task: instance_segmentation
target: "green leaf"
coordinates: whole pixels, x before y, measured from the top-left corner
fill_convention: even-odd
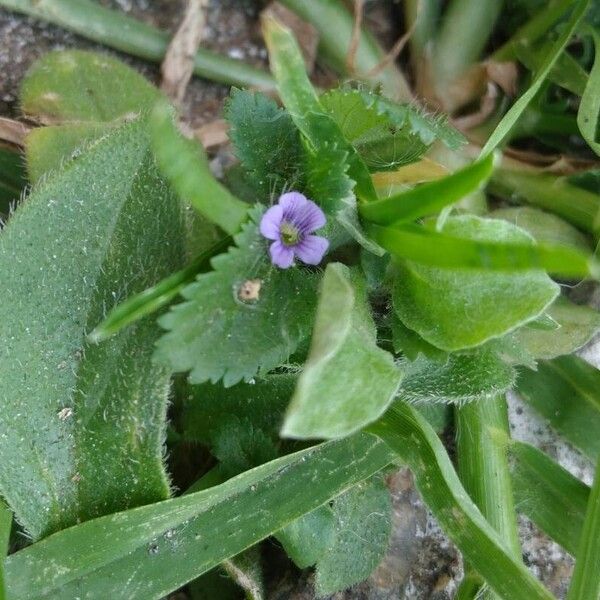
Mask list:
[[[282,428],[282,436],[298,438],[341,437],[357,430],[380,416],[392,400],[399,385],[402,373],[394,364],[393,356],[376,346],[376,331],[367,301],[365,283],[355,270],[352,274],[347,267],[339,263],[332,263],[327,266],[323,280],[308,359],[300,376]]]
[[[597,463],[595,476],[588,502],[577,552],[577,558],[566,600],[586,600],[600,597],[600,457]]]
[[[512,441],[509,446],[511,461],[511,475],[516,505],[519,511],[527,516],[542,530],[572,555],[576,555],[584,519],[586,507],[589,496],[589,487],[572,475],[541,451],[528,444]]]
[[[76,50],[50,52],[34,63],[22,83],[20,96],[21,108],[24,114],[46,124],[54,124],[68,122],[108,122],[125,117],[130,118],[153,106],[160,96],[160,92],[135,70],[121,62],[105,54]]]
[[[367,429],[380,437],[397,453],[398,459],[407,464],[414,476],[417,489],[443,530],[459,549],[463,556],[486,581],[492,590],[505,600],[553,600],[553,596],[538,582],[522,563],[509,552],[504,542],[482,515],[463,488],[445,448],[433,430],[419,413],[406,403],[398,402],[377,422]]]
[[[414,362],[402,361],[406,373],[397,395],[408,402],[440,402],[460,404],[477,400],[483,401],[488,400],[511,388],[515,380],[514,370],[499,358],[497,354],[487,349],[478,349],[469,354],[449,354],[445,360],[429,360],[421,355]]]
[[[19,199],[22,191],[25,187],[27,183],[22,154],[0,146],[0,219],[2,214],[8,215],[11,204],[16,203]]]
[[[334,501],[333,509],[334,519],[334,535],[329,547],[317,563],[316,572],[316,589],[319,597],[335,593],[366,579],[382,560],[388,547],[391,530],[391,506],[390,493],[381,477],[376,477],[357,485]]]
[[[237,157],[250,175],[254,184],[264,195],[265,202],[271,195],[280,193],[286,188],[296,189],[295,184],[301,176],[300,167],[302,150],[299,133],[290,116],[286,111],[278,107],[274,100],[261,93],[254,93],[234,88],[225,105],[225,117],[230,124],[229,137],[234,145]]]
[[[216,382],[222,378],[226,388],[243,379],[247,381],[256,376],[259,370],[266,373],[286,360],[309,334],[316,303],[317,274],[307,269],[295,267],[285,270],[274,267],[269,260],[267,244],[258,231],[258,223],[264,209],[258,205],[251,213],[251,221],[245,224],[235,239],[237,246],[211,260],[214,271],[199,275],[195,281],[180,292],[186,301],[172,308],[159,322],[168,332],[158,341],[156,355],[159,361],[170,365],[173,370],[181,372],[190,371],[190,383]],[[257,299],[244,299],[244,288],[250,284]]]
[[[255,546],[233,557],[222,562],[221,567],[227,574],[245,593],[247,600],[264,600],[265,596],[265,589],[263,577],[260,548]]]
[[[273,461],[208,490],[90,521],[63,531],[10,556],[5,563],[7,586],[13,600],[65,599],[86,594],[91,598],[132,599],[157,600],[277,531],[302,515],[315,509],[389,464],[393,457],[385,445],[369,435],[360,434],[344,440],[326,443]]]
[[[577,356],[563,356],[550,361],[539,361],[537,371],[524,369],[519,373],[517,389],[526,402],[550,422],[553,428],[594,461],[600,454],[600,375],[600,371]]]
[[[600,35],[592,27],[586,29],[591,35],[595,45],[595,57],[593,66],[589,76],[588,81],[581,99],[577,116],[577,123],[583,137],[596,154],[600,156],[600,140],[598,137],[598,130],[600,115]]]
[[[529,104],[536,95],[562,52],[577,29],[589,6],[591,0],[576,0],[570,17],[557,40],[549,50],[530,86],[519,98],[504,116],[493,132],[481,151],[481,157],[487,156],[504,140]]]
[[[301,133],[306,137],[317,153],[324,153],[323,149],[332,145],[348,153],[348,174],[352,180],[356,182],[356,195],[361,199],[374,200],[377,196],[367,167],[354,147],[344,137],[338,125],[321,104],[307,75],[301,52],[291,32],[270,17],[263,21],[263,32],[269,53],[271,68],[276,79],[281,99]]]
[[[590,252],[591,246],[587,237],[569,223],[553,214],[531,207],[522,206],[498,209],[490,213],[489,217],[505,220],[525,230],[538,242],[550,244],[569,246],[582,252]]]
[[[249,206],[235,197],[221,184],[212,175],[203,149],[200,143],[194,140],[185,138],[179,132],[173,120],[173,113],[167,102],[158,102],[152,111],[150,121],[152,144],[156,160],[159,168],[182,199],[192,205],[199,213],[231,235],[239,231],[241,224],[246,220]]]
[[[546,313],[558,327],[550,330],[528,327],[520,328],[515,334],[518,340],[535,359],[550,359],[563,355],[571,354],[585,345],[600,328],[600,312],[589,307],[576,305],[561,296],[548,308]]]
[[[336,520],[332,508],[326,504],[294,521],[275,534],[287,554],[299,568],[303,569],[314,565],[321,559],[332,545],[335,535]]]
[[[544,311],[559,293],[559,287],[544,273],[538,270],[513,273],[505,273],[436,268],[409,261],[398,261],[393,293],[394,310],[402,322],[430,343],[444,350],[453,351],[477,346],[492,338],[499,337],[535,318]],[[527,244],[531,239],[525,232],[505,222],[466,215],[447,219],[442,233],[479,242],[495,242]]]
[[[406,327],[398,317],[395,312],[390,313],[392,337],[392,343],[395,353],[403,353],[405,357],[412,361],[416,360],[420,353],[428,358],[441,361],[447,359],[447,353],[434,346],[426,341],[414,331]]]
[[[491,175],[494,167],[494,158],[492,154],[480,161],[475,162],[460,170],[448,176],[431,182],[425,183],[410,190],[373,202],[365,203],[360,206],[360,212],[361,216],[373,223],[387,225],[415,220],[419,218],[434,214],[446,207],[457,202],[466,196],[480,189]]]
[[[0,447],[6,459],[0,468],[0,491],[32,537],[37,538],[91,517],[166,498],[169,490],[162,462],[162,451],[169,373],[150,362],[157,329],[152,322],[145,320],[100,347],[85,342],[88,331],[120,297],[144,289],[179,266],[183,258],[182,237],[183,219],[181,206],[154,169],[144,122],[135,122],[120,128],[34,191],[11,218],[0,236],[0,265],[4,294],[0,309],[0,377],[3,381]]]

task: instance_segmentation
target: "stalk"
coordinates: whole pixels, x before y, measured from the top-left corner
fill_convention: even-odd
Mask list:
[[[0,7],[26,14],[72,31],[86,38],[140,58],[154,62],[160,62],[165,55],[169,40],[168,34],[120,12],[105,8],[90,0],[0,0]],[[274,89],[275,85],[273,79],[267,72],[250,66],[239,60],[229,58],[201,48],[196,54],[194,61],[194,73],[207,79],[226,84],[253,87],[268,90]]]
[[[353,16],[340,0],[281,0],[282,3],[316,28],[320,36],[320,43],[319,52],[340,73],[346,75],[353,75],[347,72],[346,59],[351,40],[354,20]],[[400,70],[393,64],[386,66],[381,72],[370,78],[364,76],[380,63],[385,56],[384,52],[371,34],[363,29],[355,59],[356,77],[366,80],[373,85],[380,84],[385,95],[401,101],[409,101],[413,98],[409,85]]]
[[[493,53],[492,59],[496,61],[507,61],[516,60],[517,56],[516,48],[520,45],[531,45],[546,33],[552,26],[573,4],[573,0],[552,0],[546,7],[536,14],[526,23],[513,34],[511,38]]]
[[[600,458],[597,465],[594,482],[588,503],[581,540],[577,554],[577,560],[568,594],[567,600],[590,600],[600,598]]]
[[[502,0],[453,0],[446,11],[436,40],[432,62],[437,81],[443,86],[456,80],[470,65],[478,60],[489,39],[502,6]]]
[[[441,11],[441,4],[440,0],[405,0],[404,9],[407,30],[414,26],[414,31],[410,39],[411,59],[414,69],[422,68],[422,60],[428,44],[433,40]]]
[[[556,214],[585,232],[595,234],[599,233],[594,226],[594,220],[600,209],[600,196],[568,183],[564,178],[553,175],[530,171],[511,169],[503,167],[496,170],[493,174],[488,187],[492,193],[510,200],[520,199],[530,204]]]
[[[456,409],[457,443],[459,474],[465,488],[486,519],[506,543],[507,547],[516,559],[520,560],[521,554],[507,453],[507,442],[509,435],[506,399],[501,396],[492,400],[485,400],[472,402]],[[481,596],[482,599],[490,600],[498,598],[493,592],[486,589]]]
[[[12,513],[4,501],[0,499],[0,570],[0,600],[4,600],[7,597],[5,588],[4,573],[4,569],[3,565],[4,559],[8,553],[11,529],[13,517]]]

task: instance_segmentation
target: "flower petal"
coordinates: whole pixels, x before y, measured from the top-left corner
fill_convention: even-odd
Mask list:
[[[298,215],[299,219],[295,223],[299,230],[306,235],[322,227],[326,224],[326,218],[324,213],[320,207],[311,200],[307,200],[306,204],[301,209],[302,214]]]
[[[326,251],[329,246],[329,243],[327,239],[319,236],[309,235],[295,247],[295,252],[299,259],[303,262],[310,265],[316,265],[321,262]]]
[[[299,192],[293,191],[282,194],[277,203],[282,207],[285,218],[291,220],[295,220],[296,215],[300,214],[305,205],[308,201],[306,197]]]
[[[280,226],[283,216],[283,211],[282,207],[278,205],[274,205],[266,211],[262,217],[260,224],[260,233],[266,238],[272,240],[278,240],[280,237]]]
[[[270,254],[272,263],[277,266],[283,269],[287,269],[293,264],[294,256],[294,250],[290,247],[286,246],[279,241],[275,241],[270,247]]]

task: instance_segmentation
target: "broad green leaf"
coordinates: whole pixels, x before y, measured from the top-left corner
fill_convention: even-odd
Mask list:
[[[236,245],[227,252],[212,259],[213,272],[198,275],[197,280],[182,290],[185,302],[175,306],[158,321],[168,332],[158,341],[156,355],[159,362],[169,364],[174,371],[183,372],[190,371],[190,383],[216,382],[222,378],[226,387],[255,377],[259,370],[266,373],[286,360],[309,334],[315,309],[318,275],[309,269],[298,267],[282,270],[275,267],[269,262],[267,241],[258,232],[258,223],[264,209],[258,205],[251,213],[251,218],[235,238]],[[249,284],[252,289],[251,298],[245,298],[244,292]]]
[[[583,137],[596,154],[600,156],[600,140],[598,136],[598,131],[600,116],[600,35],[591,27],[587,29],[591,35],[595,45],[595,57],[593,66],[589,76],[588,81],[581,99],[577,116],[577,123]]]
[[[563,355],[571,354],[586,344],[596,332],[600,331],[600,313],[592,308],[585,306],[576,305],[561,296],[548,308],[546,313],[558,327],[551,329],[543,329],[526,326],[521,328],[514,333],[517,339],[531,355],[537,359],[550,359]]]
[[[522,94],[505,115],[495,129],[481,151],[481,157],[487,156],[504,140],[529,104],[536,95],[562,52],[577,29],[589,6],[591,0],[575,0],[574,7],[570,17],[558,38],[548,52],[529,88]]]
[[[110,598],[116,600],[157,600],[272,534],[301,516],[313,510],[383,468],[393,460],[393,455],[383,443],[366,434],[360,434],[344,440],[326,443],[276,460],[252,470],[208,490],[90,521],[58,533],[7,558],[5,562],[6,581],[12,600],[43,600],[73,598]]]
[[[395,353],[403,353],[405,357],[412,361],[416,360],[421,353],[428,358],[440,361],[444,361],[447,357],[447,353],[434,346],[425,340],[414,331],[404,325],[394,311],[390,316],[391,321],[392,343]]]
[[[387,550],[391,531],[391,505],[390,494],[382,477],[376,477],[359,484],[344,494],[335,499],[333,506],[334,522],[334,533],[331,544],[316,565],[316,590],[319,597],[335,593],[367,578],[383,558]]]
[[[335,535],[336,518],[334,512],[330,506],[324,505],[296,520],[275,534],[290,559],[301,569],[307,568],[316,564],[325,554],[332,545]]]
[[[540,450],[528,444],[512,441],[508,447],[511,458],[511,475],[517,509],[530,519],[543,531],[574,556],[576,555],[589,495],[589,487],[572,475]]]
[[[566,278],[576,278],[581,279],[589,276],[600,280],[600,263],[590,254],[584,254],[568,247],[540,243],[534,244],[532,239],[528,236],[519,240],[491,241],[473,239],[460,235],[450,235],[444,230],[440,233],[423,226],[409,224],[390,227],[383,227],[376,225],[367,225],[366,230],[377,244],[386,249],[392,256],[435,267],[449,268],[464,271],[493,271],[513,273],[543,269]],[[479,218],[471,215],[464,218]]]
[[[383,225],[387,225],[409,221],[413,221],[419,218],[434,214],[446,207],[457,202],[466,196],[480,189],[491,175],[494,167],[494,155],[489,156],[466,167],[444,178],[423,184],[412,189],[375,202],[365,203],[360,206],[361,216],[371,222]]]
[[[543,243],[568,246],[583,252],[590,252],[591,246],[588,238],[571,224],[551,213],[531,207],[522,206],[498,209],[490,213],[490,217],[507,221],[525,230],[537,241]]]
[[[263,21],[263,32],[269,53],[271,68],[276,79],[280,96],[296,125],[304,136],[308,139],[315,152],[321,153],[326,151],[322,148],[333,145],[348,153],[348,174],[352,180],[356,182],[356,195],[363,200],[376,200],[376,193],[367,167],[354,147],[344,137],[338,125],[321,104],[307,75],[301,52],[291,32],[270,17]]]
[[[125,117],[130,118],[151,107],[159,99],[160,92],[142,76],[129,66],[105,54],[76,50],[50,52],[34,63],[22,83],[20,96],[21,108],[24,114],[46,124],[54,124],[68,122],[108,122]]]
[[[586,600],[600,597],[600,456],[597,463],[595,476],[587,506],[579,543],[577,550],[577,558],[566,600]]]
[[[239,231],[241,225],[247,218],[249,206],[235,197],[221,184],[212,175],[203,149],[200,143],[191,139],[184,138],[178,130],[173,120],[173,113],[167,102],[158,102],[152,111],[150,121],[152,144],[157,164],[162,172],[182,199],[190,204],[203,216],[220,227],[230,235]]]
[[[158,175],[152,160],[144,121],[123,126],[35,190],[10,219],[0,236],[0,265],[4,294],[0,310],[0,377],[3,381],[0,447],[6,459],[0,468],[0,491],[32,537],[37,538],[91,517],[166,498],[170,488],[162,465],[165,415],[169,384],[169,371],[150,363],[157,329],[151,321],[143,321],[100,347],[86,343],[86,334],[121,297],[141,290],[180,266],[183,256],[182,244],[183,212],[176,198]]]
[[[563,356],[550,361],[539,361],[537,371],[523,369],[518,376],[517,391],[533,408],[549,421],[553,428],[594,461],[600,454],[600,371],[577,356]]]
[[[356,271],[352,273],[347,267],[339,263],[332,263],[327,266],[320,291],[319,301],[308,359],[300,376],[282,428],[282,436],[297,438],[326,438],[341,437],[356,431],[380,416],[392,400],[398,388],[402,373],[395,365],[392,355],[376,346],[376,331],[367,301],[365,282]]]
[[[409,261],[398,261],[393,293],[394,310],[403,323],[433,345],[444,350],[453,351],[477,346],[492,338],[499,337],[535,318],[544,311],[559,293],[559,287],[540,270],[509,273],[436,268]],[[478,242],[513,243],[522,245],[532,244],[531,239],[525,232],[503,221],[486,219],[466,215],[447,219],[442,233]]]
[[[486,401],[510,389],[514,383],[515,377],[513,368],[501,360],[496,353],[486,349],[478,349],[468,354],[450,354],[443,360],[430,360],[421,355],[414,362],[406,361],[401,362],[406,372],[397,395],[402,399],[411,402],[440,402],[460,404],[473,401]]]
[[[418,491],[446,534],[456,545],[464,557],[480,574],[495,593],[505,600],[553,600],[553,596],[538,582],[522,563],[514,557],[498,534],[486,520],[470,498],[460,482],[452,463],[441,441],[422,416],[406,403],[398,402],[379,421],[367,428],[386,442],[397,454],[399,460],[404,462],[412,471]]]
[[[281,193],[284,188],[293,189],[301,176],[300,168],[302,150],[299,133],[290,116],[286,111],[278,107],[274,100],[261,93],[252,93],[248,91],[233,89],[230,97],[225,106],[225,117],[231,125],[229,136],[234,145],[237,157],[249,174],[254,184],[264,195],[262,199],[265,203],[271,195]]]

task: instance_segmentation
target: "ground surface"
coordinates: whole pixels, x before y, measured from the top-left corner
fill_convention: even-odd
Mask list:
[[[394,506],[394,530],[388,554],[381,565],[368,581],[334,597],[338,600],[385,600],[389,599],[444,600],[452,598],[462,574],[462,562],[457,551],[441,532],[415,491],[410,473],[402,470],[389,480]],[[24,74],[34,60],[50,50],[76,47],[111,52],[63,30],[0,10],[0,116],[18,116],[18,88]],[[252,0],[212,0],[204,40],[206,47],[258,64],[266,65],[266,54],[256,26],[257,3]],[[578,453],[561,441],[514,396],[512,395],[510,417],[514,437],[538,445],[576,475],[591,483],[593,466]],[[524,560],[536,575],[560,598],[564,598],[573,560],[528,522],[521,520]],[[192,126],[197,127],[219,116],[223,100],[229,91],[226,86],[210,83],[196,78],[190,83],[183,108],[183,115]],[[182,0],[100,0],[107,6],[120,9],[155,26],[171,31],[177,26],[183,4]],[[298,576],[297,572],[284,569],[270,580],[269,600],[308,600],[314,597],[310,575]],[[383,9],[375,1],[369,21],[378,28],[381,36],[390,39],[389,22]],[[159,68],[114,52],[156,83],[159,79]],[[585,351],[585,357],[600,367],[600,340]]]

